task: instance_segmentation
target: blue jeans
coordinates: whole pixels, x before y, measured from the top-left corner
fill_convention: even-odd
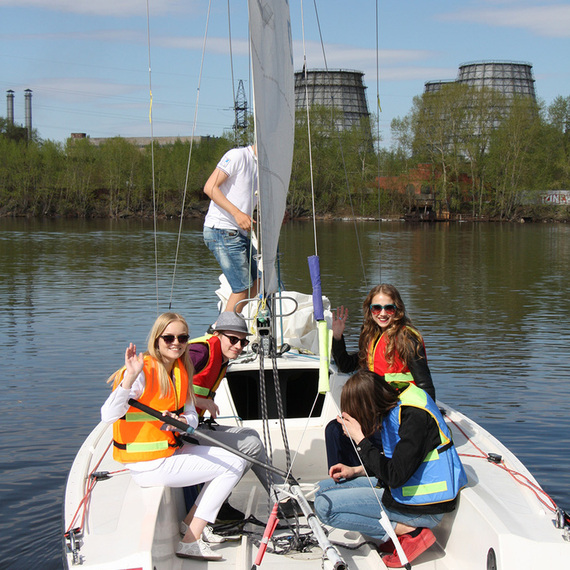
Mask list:
[[[236,229],[217,229],[204,226],[203,231],[204,242],[216,258],[230,286],[233,293],[240,293],[251,287],[257,278],[257,264],[256,260],[257,252],[255,248],[251,248],[252,257],[250,261],[250,251],[251,239]]]
[[[384,489],[370,487],[377,485],[377,478],[358,477],[338,484],[331,478],[319,482],[319,487],[314,503],[314,508],[317,515],[322,522],[333,527],[352,531],[356,531],[375,539],[382,540],[386,537],[386,533],[379,521],[381,514],[380,503]],[[393,527],[399,522],[415,528],[420,527],[434,528],[441,521],[443,514],[432,515],[420,514],[406,514],[389,509],[382,505]]]

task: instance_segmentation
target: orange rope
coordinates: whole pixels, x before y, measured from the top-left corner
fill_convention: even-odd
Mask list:
[[[555,501],[538,485],[534,483],[527,477],[523,474],[507,467],[503,460],[499,463],[491,462],[511,475],[517,483],[530,489],[534,493],[536,497],[545,507],[553,512],[555,512],[557,508]],[[489,460],[488,455],[471,440],[471,439],[459,425],[447,416],[447,418],[464,436],[475,448],[479,451],[480,455],[465,454],[461,453],[459,456],[479,458]],[[551,505],[547,504],[541,497],[540,494],[546,497],[551,503]],[[520,478],[524,480],[519,480]]]
[[[64,535],[66,536],[71,531],[81,509],[83,509],[80,526],[78,528],[81,532],[83,529],[87,510],[92,491],[97,482],[97,478],[93,476],[107,453],[112,445],[112,441],[111,441],[94,467],[87,478],[87,485],[85,493],[79,504],[75,513]],[[128,468],[111,472],[107,472],[108,475],[112,475],[127,472]]]

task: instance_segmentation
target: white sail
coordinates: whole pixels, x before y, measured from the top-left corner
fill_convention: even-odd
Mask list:
[[[277,289],[278,283],[275,265],[279,234],[284,214],[292,164],[294,135],[294,77],[289,5],[288,0],[249,0],[249,13],[253,78],[253,98],[258,164],[260,227],[258,233],[264,278],[265,293],[274,293]]]

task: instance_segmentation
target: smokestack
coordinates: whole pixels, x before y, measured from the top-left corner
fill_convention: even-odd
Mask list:
[[[32,107],[31,103],[32,95],[32,90],[27,88],[24,92],[25,96],[25,126],[27,130],[28,134],[28,139],[31,140],[32,136]]]
[[[14,123],[14,91],[10,89],[11,90],[7,90],[7,120],[9,125],[13,125]]]

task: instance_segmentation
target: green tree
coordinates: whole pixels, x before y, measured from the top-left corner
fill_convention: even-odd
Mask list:
[[[533,186],[533,176],[535,171],[534,154],[537,148],[537,143],[540,139],[541,125],[537,105],[533,100],[527,97],[514,97],[508,114],[494,132],[489,151],[489,179],[494,192],[494,209],[493,214],[497,215],[502,219],[511,219],[521,202],[522,192]]]
[[[105,140],[100,146],[98,154],[98,163],[104,187],[108,194],[108,210],[111,217],[131,214],[131,201],[134,189],[135,173],[142,160],[143,155],[137,147],[120,137]]]
[[[60,190],[58,210],[61,215],[81,216],[100,215],[105,208],[100,202],[106,202],[99,177],[98,160],[99,148],[91,144],[90,139],[74,139],[70,138],[66,142],[64,150],[65,156],[65,170],[64,181]]]
[[[566,189],[570,188],[570,96],[564,97],[558,96],[549,107],[547,111],[548,121],[552,129],[552,135],[551,148],[554,155],[554,167],[556,176],[551,187],[554,189]]]

